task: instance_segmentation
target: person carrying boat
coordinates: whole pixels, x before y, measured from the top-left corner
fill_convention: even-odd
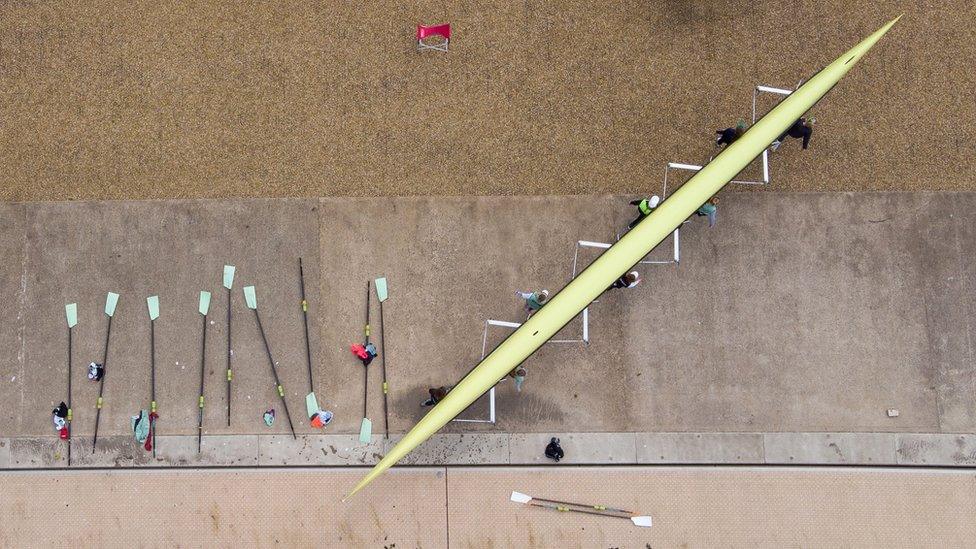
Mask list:
[[[636,206],[638,210],[638,217],[633,220],[628,226],[630,230],[651,213],[660,203],[660,198],[656,195],[654,195],[649,198],[647,198],[631,201],[630,204]]]
[[[516,290],[515,295],[525,300],[525,310],[528,316],[530,316],[536,311],[542,308],[548,300],[549,294],[549,290],[542,290],[534,292],[524,292]]]
[[[800,118],[772,143],[770,150],[775,151],[781,146],[786,137],[802,138],[802,149],[807,150],[808,146],[816,119],[812,118]]]
[[[716,130],[717,137],[715,142],[717,147],[720,148],[724,145],[730,145],[745,133],[747,127],[745,122],[743,120],[739,120],[735,127],[730,127],[723,130]]]
[[[715,225],[717,218],[717,211],[718,197],[713,197],[707,201],[696,211],[696,215],[707,217],[709,229]]]
[[[434,388],[429,388],[428,390],[430,397],[425,401],[421,403],[421,406],[426,407],[434,406],[439,402],[444,399],[450,390],[450,388],[445,386]]]

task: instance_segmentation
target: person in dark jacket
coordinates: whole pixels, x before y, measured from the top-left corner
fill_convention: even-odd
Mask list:
[[[727,128],[723,130],[716,130],[717,137],[716,140],[716,147],[720,148],[724,145],[730,145],[745,133],[747,127],[745,121],[739,120],[736,126]]]
[[[428,392],[429,392],[430,397],[420,405],[426,407],[434,406],[439,402],[444,399],[450,390],[449,387],[442,386],[435,388],[429,388]]]
[[[807,149],[813,130],[813,126],[816,121],[814,117],[809,119],[803,118],[798,119],[791,127],[774,141],[769,150],[775,151],[780,147],[787,136],[795,138],[802,138],[802,149]]]
[[[545,450],[545,456],[550,459],[552,459],[557,462],[564,457],[564,453],[559,443],[560,442],[558,438],[553,437],[550,442],[547,446]]]

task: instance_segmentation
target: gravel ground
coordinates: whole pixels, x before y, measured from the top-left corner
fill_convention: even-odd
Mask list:
[[[972,0],[918,1],[829,0],[818,2],[753,1],[492,2],[226,3],[192,6],[167,2],[48,2],[17,0],[0,3],[0,150],[3,200],[38,200],[347,195],[641,193],[659,188],[665,161],[699,162],[708,156],[714,130],[748,115],[754,84],[792,86],[900,12],[906,17],[816,109],[819,124],[808,152],[791,143],[774,157],[772,190],[879,190],[974,189],[976,5]],[[455,35],[449,54],[415,52],[414,23],[452,21]]]

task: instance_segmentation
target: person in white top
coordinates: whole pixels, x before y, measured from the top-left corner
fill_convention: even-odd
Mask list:
[[[630,271],[619,278],[607,289],[626,288],[635,288],[642,280],[639,273],[636,271]]]

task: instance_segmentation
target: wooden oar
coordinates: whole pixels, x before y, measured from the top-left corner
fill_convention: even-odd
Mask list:
[[[652,527],[652,520],[650,516],[637,516],[632,512],[599,505],[589,505],[539,498],[534,498],[525,494],[512,491],[511,501],[524,504],[550,509],[562,512],[574,512],[608,517],[630,519],[634,525],[641,527]]]

